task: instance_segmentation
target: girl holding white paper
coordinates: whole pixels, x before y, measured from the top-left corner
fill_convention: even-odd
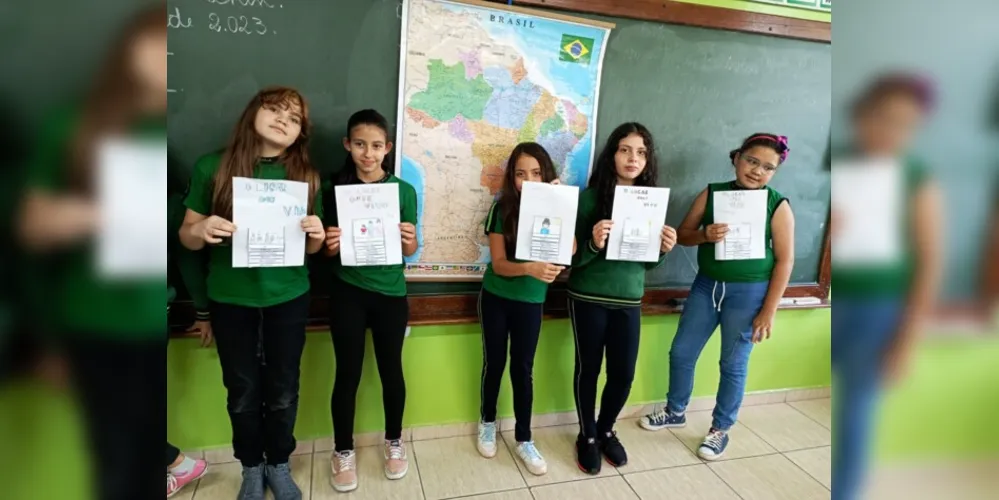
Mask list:
[[[657,186],[658,170],[653,137],[646,127],[637,123],[625,123],[612,132],[594,167],[588,189],[580,194],[576,231],[576,238],[583,243],[581,251],[575,255],[568,285],[568,305],[576,346],[574,390],[580,425],[576,446],[578,466],[590,475],[600,473],[602,455],[615,467],[627,464],[627,454],[612,428],[628,397],[634,376],[639,344],[641,311],[646,272],[660,266],[676,241],[676,230],[664,224],[660,228],[659,260],[654,262],[607,260],[607,242],[612,226],[621,222],[611,220],[616,186]],[[607,361],[607,377],[601,401],[599,419],[595,419],[597,382],[605,352]]]
[[[289,457],[297,445],[293,433],[297,414],[300,365],[310,302],[308,269],[304,266],[284,267],[232,267],[233,247],[220,244],[237,230],[232,221],[234,198],[234,178],[303,182],[308,184],[307,215],[300,221],[307,254],[320,251],[324,238],[319,177],[308,157],[309,109],[302,95],[292,88],[277,87],[261,90],[245,108],[225,151],[204,156],[195,165],[185,203],[187,210],[179,236],[184,247],[197,251],[210,244],[207,292],[210,300],[211,322],[228,397],[227,407],[233,430],[233,450],[243,467],[239,500],[263,500],[265,486],[271,489],[276,500],[294,500],[302,497],[289,469]],[[261,366],[257,345],[261,345],[266,364]]]
[[[839,164],[839,154],[834,155],[833,180],[849,169],[866,179],[888,175],[891,182],[880,182],[881,197],[893,193],[898,204],[891,210],[883,208],[865,220],[852,219],[848,205],[872,204],[833,188],[831,226],[833,257],[837,258],[837,248],[864,233],[871,218],[882,223],[872,229],[882,234],[891,234],[897,245],[894,252],[875,257],[833,260],[832,278],[837,287],[837,303],[832,312],[832,367],[837,396],[833,417],[835,427],[832,487],[835,499],[857,499],[867,467],[873,414],[884,382],[896,382],[903,377],[929,310],[933,310],[935,298],[940,285],[946,211],[943,206],[939,184],[928,166],[908,151],[933,107],[937,96],[931,81],[919,74],[889,73],[870,83],[853,102],[853,134],[849,150],[843,152],[852,165]]]
[[[547,151],[537,143],[521,143],[514,148],[507,163],[500,197],[491,207],[485,225],[485,232],[489,239],[491,259],[484,276],[478,307],[483,339],[483,364],[481,382],[480,422],[478,432],[478,451],[486,458],[493,458],[497,451],[496,405],[507,356],[507,343],[509,339],[510,371],[516,420],[517,455],[531,473],[541,475],[546,473],[548,466],[531,439],[531,417],[533,398],[532,370],[541,327],[544,303],[548,287],[565,267],[549,263],[520,261],[515,258],[522,187],[527,182],[560,183],[554,164]]]
[[[735,181],[710,184],[695,199],[680,227],[678,240],[681,245],[698,247],[699,270],[686,301],[670,353],[669,390],[665,406],[638,421],[643,428],[653,431],[686,425],[685,411],[691,397],[695,365],[704,346],[717,327],[721,325],[722,344],[721,375],[711,427],[697,454],[706,460],[715,460],[722,456],[729,442],[728,431],[735,423],[745,389],[747,366],[753,345],[770,337],[774,317],[789,280],[794,261],[793,216],[787,199],[767,185],[790,152],[786,137],[760,132],[745,139],[739,148],[730,152],[730,159],[735,170]],[[734,192],[765,192],[765,202],[755,206],[747,198],[733,201],[727,209],[760,210],[765,229],[763,258],[717,259],[714,247],[730,233],[728,225],[716,223],[715,217],[719,209],[716,198]]]
[[[347,266],[338,264],[333,282],[329,321],[336,360],[336,376],[331,401],[335,448],[331,458],[332,487],[341,492],[352,491],[358,487],[357,466],[353,438],[356,398],[361,375],[367,329],[371,328],[376,360],[383,390],[383,402],[385,415],[384,472],[389,479],[401,479],[408,472],[408,456],[402,437],[402,424],[405,402],[405,384],[402,365],[402,352],[409,316],[404,263],[390,265]],[[335,181],[339,185],[364,184],[394,184],[398,186],[400,224],[396,227],[381,227],[383,232],[395,231],[405,257],[416,253],[417,194],[413,187],[393,174],[389,128],[387,120],[375,110],[361,110],[350,117],[347,128],[349,136],[344,138],[343,145],[349,154]],[[343,226],[352,231],[351,222],[338,220],[336,189],[329,189],[327,203],[326,254],[333,257],[339,254]]]

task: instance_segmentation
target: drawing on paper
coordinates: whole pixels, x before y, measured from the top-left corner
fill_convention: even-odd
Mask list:
[[[536,216],[534,220],[531,243],[531,258],[537,260],[548,262],[557,260],[559,252],[561,237],[561,218],[554,217]]]
[[[356,259],[358,265],[384,265],[388,264],[385,240],[384,225],[382,219],[378,218],[353,219],[353,240]]]
[[[268,267],[283,266],[285,258],[285,236],[283,228],[271,228],[267,229],[251,228],[248,231],[247,243],[248,267]]]
[[[622,238],[621,255],[625,260],[640,259],[646,252],[649,245],[651,233],[651,221],[631,218],[624,219],[624,226]]]

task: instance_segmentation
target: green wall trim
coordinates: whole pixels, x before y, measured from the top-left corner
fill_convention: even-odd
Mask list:
[[[831,13],[783,6],[778,5],[754,2],[743,0],[675,0],[680,2],[745,11],[763,14],[767,14],[791,18],[831,23],[832,19]]]

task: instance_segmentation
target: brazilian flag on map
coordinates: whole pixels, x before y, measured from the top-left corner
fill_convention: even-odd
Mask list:
[[[594,40],[591,38],[582,37],[571,35],[563,34],[561,40],[560,55],[559,57],[560,61],[589,64],[593,48]]]

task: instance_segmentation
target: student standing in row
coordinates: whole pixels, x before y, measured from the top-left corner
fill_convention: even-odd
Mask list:
[[[101,250],[98,241],[102,234],[101,205],[107,201],[101,188],[102,150],[122,139],[130,144],[166,144],[167,76],[165,55],[167,48],[166,14],[162,5],[138,12],[118,37],[83,102],[62,110],[45,124],[28,165],[27,184],[18,229],[25,249],[41,262],[49,279],[43,280],[49,297],[42,317],[32,318],[33,326],[51,327],[56,335],[52,338],[65,352],[75,390],[81,404],[94,473],[92,497],[104,500],[130,500],[140,498],[162,498],[165,477],[163,458],[166,423],[165,328],[164,313],[167,285],[165,276],[111,276],[96,264]],[[154,177],[163,164],[155,161],[135,161],[129,167]],[[150,198],[147,203],[132,207],[136,213],[155,214],[162,210],[163,199]]]
[[[331,457],[331,485],[339,492],[353,491],[358,485],[353,437],[357,392],[362,372],[366,329],[371,328],[375,354],[382,385],[385,417],[384,472],[389,479],[401,479],[408,472],[408,456],[402,438],[402,422],[406,397],[402,363],[402,352],[409,314],[406,285],[403,264],[395,265],[352,267],[337,265],[331,293],[330,326],[336,361],[335,383],[331,399],[331,410],[334,430],[335,450]],[[416,252],[417,196],[413,187],[393,174],[389,128],[387,120],[375,110],[363,110],[352,115],[348,122],[348,137],[344,138],[343,145],[349,153],[336,179],[336,185],[386,183],[398,184],[403,256],[410,256]],[[336,192],[331,188],[327,204],[328,222],[326,235],[327,255],[334,256],[339,253],[341,229],[336,208]]]
[[[656,187],[658,172],[653,137],[646,127],[637,123],[625,123],[613,131],[595,166],[588,188],[580,196],[576,235],[583,247],[574,257],[568,288],[568,306],[576,344],[576,358],[574,376],[574,394],[580,425],[576,446],[578,466],[589,474],[599,474],[602,454],[615,468],[627,464],[627,454],[613,429],[617,416],[626,403],[634,376],[640,337],[641,306],[646,272],[661,265],[676,242],[676,230],[664,224],[661,229],[660,259],[652,263],[606,260],[606,246],[612,225],[613,202],[617,185]],[[607,360],[606,381],[601,400],[599,418],[594,420],[598,378],[605,351]]]
[[[836,397],[833,419],[836,430],[833,436],[832,495],[833,500],[852,500],[859,497],[869,458],[871,423],[883,383],[896,381],[904,375],[927,314],[932,308],[940,284],[942,261],[944,220],[940,189],[928,166],[910,154],[911,143],[933,107],[936,95],[930,82],[919,75],[901,73],[884,75],[863,90],[852,106],[852,143],[847,153],[862,159],[890,160],[895,164],[888,167],[898,169],[897,199],[902,203],[901,216],[883,229],[895,233],[902,251],[895,258],[879,262],[834,264],[832,278],[837,287],[836,304],[832,311],[832,364]],[[831,232],[834,239],[855,229],[839,225],[834,204]]]
[[[492,458],[497,453],[496,426],[497,399],[507,356],[507,344],[509,339],[510,369],[516,419],[515,438],[518,443],[516,450],[518,456],[533,475],[544,475],[548,466],[531,439],[531,418],[533,398],[533,365],[541,328],[544,303],[548,287],[565,267],[543,262],[527,262],[514,259],[523,182],[541,182],[555,184],[560,182],[554,165],[547,151],[537,143],[521,143],[515,147],[507,163],[500,197],[491,207],[485,225],[485,231],[489,239],[491,259],[483,278],[478,307],[483,342],[483,359],[478,450],[483,457]],[[545,218],[545,229],[551,223]]]
[[[686,423],[685,411],[693,389],[695,365],[705,344],[720,323],[722,339],[720,366],[721,373],[711,429],[696,453],[705,460],[716,460],[723,455],[729,441],[728,431],[735,424],[745,390],[749,358],[753,345],[770,337],[776,312],[788,283],[794,262],[794,223],[792,211],[786,198],[767,184],[785,160],[789,151],[786,137],[761,132],[745,139],[740,147],[729,154],[735,170],[735,180],[708,185],[695,199],[679,229],[678,243],[685,246],[698,246],[698,273],[691,287],[670,352],[668,402],[662,408],[638,421],[643,428],[654,431],[672,427],[683,427]],[[765,223],[764,258],[745,260],[716,260],[715,244],[723,240],[728,232],[727,224],[714,223],[714,193],[738,190],[765,190],[767,194]]]
[[[305,341],[305,328],[310,304],[308,270],[305,266],[289,267],[233,268],[230,240],[237,227],[233,223],[233,177],[306,182],[309,186],[308,214],[300,225],[306,236],[306,253],[317,253],[322,247],[324,236],[319,178],[308,157],[309,113],[305,99],[294,89],[278,87],[262,90],[247,105],[224,152],[203,156],[196,164],[185,204],[188,209],[180,234],[182,245],[194,251],[211,244],[207,289],[211,304],[211,324],[228,393],[227,407],[232,425],[234,454],[243,466],[243,480],[237,500],[263,500],[266,484],[278,500],[301,499],[301,492],[292,477],[288,461],[297,444],[293,434],[298,408],[300,363]],[[263,364],[257,355],[262,352]]]

